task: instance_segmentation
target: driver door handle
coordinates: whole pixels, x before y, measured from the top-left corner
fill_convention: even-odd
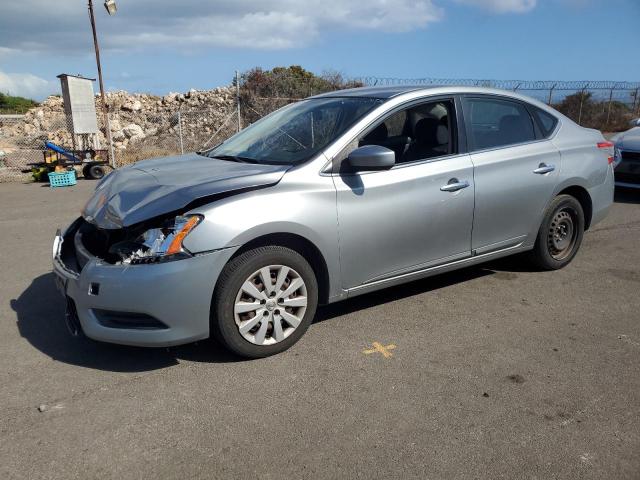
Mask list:
[[[548,165],[544,163],[540,163],[538,169],[537,167],[534,171],[533,169],[533,173],[538,174],[544,174],[549,173],[555,170],[555,166],[550,164]]]
[[[445,185],[441,187],[440,188],[441,191],[449,192],[453,192],[466,188],[470,186],[470,183],[467,181],[458,181],[458,179],[454,178],[453,178]]]

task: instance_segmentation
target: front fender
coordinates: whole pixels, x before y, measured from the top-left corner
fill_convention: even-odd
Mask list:
[[[272,234],[292,234],[302,237],[312,243],[323,256],[328,269],[331,286],[339,286],[340,271],[338,241],[336,194],[331,178],[320,176],[311,182],[301,183],[283,182],[273,187],[232,196],[193,210],[187,213],[204,215],[204,221],[185,238],[184,245],[190,252],[197,253],[225,248],[238,248],[257,238]]]
[[[204,220],[184,241],[185,248],[194,253],[242,245],[258,237],[273,233],[290,233],[302,236],[318,246],[321,251],[324,244],[330,250],[329,245],[337,245],[337,221],[335,199],[335,191],[324,194],[320,192],[279,192],[269,189],[233,196],[193,210],[187,213],[204,215]]]

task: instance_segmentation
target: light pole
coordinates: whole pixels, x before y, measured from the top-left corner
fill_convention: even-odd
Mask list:
[[[115,168],[115,159],[110,127],[108,107],[106,100],[104,89],[99,50],[92,0],[88,0],[88,7],[93,36],[98,75],[101,98],[102,102],[104,121],[105,130],[109,151],[109,155],[111,158],[111,166]],[[104,5],[109,15],[113,15],[116,12],[117,8],[114,0],[105,0]]]

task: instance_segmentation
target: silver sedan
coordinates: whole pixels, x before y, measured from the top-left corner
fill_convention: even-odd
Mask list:
[[[102,180],[78,219],[55,239],[52,258],[59,288],[67,301],[67,323],[72,333],[108,342],[142,346],[175,345],[215,336],[223,346],[244,357],[261,357],[281,352],[297,342],[312,322],[318,304],[327,304],[375,290],[525,251],[540,269],[554,270],[564,267],[576,256],[585,231],[604,218],[614,200],[613,147],[598,131],[583,128],[550,107],[518,94],[498,90],[460,87],[387,87],[350,89],[317,96],[279,109],[209,151],[145,161],[118,170]]]

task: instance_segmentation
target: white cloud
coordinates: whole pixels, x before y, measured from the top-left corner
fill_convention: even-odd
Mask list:
[[[120,49],[137,49],[152,46],[197,47],[227,47],[269,49],[282,49],[295,47],[301,45],[305,39],[311,40],[317,36],[318,27],[306,17],[290,13],[272,12],[257,12],[247,14],[240,17],[213,15],[205,17],[178,19],[174,24],[161,29],[143,28],[131,32],[108,36],[106,42],[109,47]]]
[[[195,0],[132,0],[127,2],[121,1],[116,15],[108,18],[102,10],[100,1],[96,3],[97,25],[103,48],[122,49],[137,49],[150,47],[231,47],[261,49],[284,49],[307,45],[323,35],[330,35],[337,31],[370,30],[388,32],[405,32],[423,28],[443,18],[443,10],[430,0],[326,0],[314,3],[297,0],[221,0],[214,2]],[[26,52],[46,52],[56,49],[67,52],[90,51],[90,36],[86,9],[76,0],[22,0],[18,2],[7,2],[0,17],[0,46],[17,49]]]
[[[32,74],[26,73],[7,73],[0,71],[0,92],[40,100],[51,94],[59,92],[60,88],[57,82],[47,80]]]
[[[496,13],[525,13],[530,11],[536,7],[537,0],[454,0],[460,3],[480,7]]]
[[[14,55],[19,52],[18,51],[14,49],[1,46],[0,47],[0,59],[8,58],[9,56]]]

